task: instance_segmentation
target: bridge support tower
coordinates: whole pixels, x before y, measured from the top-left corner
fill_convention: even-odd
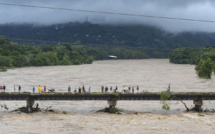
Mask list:
[[[115,107],[117,103],[117,100],[108,100],[109,108],[109,112],[111,113],[115,113]]]
[[[26,112],[31,113],[33,112],[33,106],[35,101],[32,97],[28,97],[26,100],[26,109],[27,107]]]
[[[201,107],[203,104],[203,100],[200,98],[196,98],[198,99],[194,99],[193,102],[195,105],[194,110],[198,112],[202,111],[202,107]]]

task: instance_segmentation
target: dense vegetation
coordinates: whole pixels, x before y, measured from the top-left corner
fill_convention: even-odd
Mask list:
[[[174,50],[169,54],[169,58],[170,62],[178,64],[193,64],[197,65],[195,69],[196,69],[196,73],[197,73],[199,77],[204,78],[210,79],[212,74],[215,72],[215,46],[207,46],[209,47],[199,49],[197,48],[190,48],[192,47],[184,48],[178,48]]]
[[[21,25],[10,24],[0,25],[0,34],[11,38],[12,41],[20,44],[41,45],[46,45],[48,44],[53,45],[57,44],[61,42],[61,44],[65,43],[83,45],[90,45],[94,47],[103,47],[99,45],[109,46],[110,48],[116,47],[143,47],[145,51],[149,57],[156,58],[161,58],[166,57],[167,59],[167,54],[173,49],[181,47],[187,47],[191,46],[200,47],[204,47],[212,44],[215,40],[215,33],[189,33],[187,32],[175,34],[166,32],[158,28],[144,25],[104,25],[92,24],[88,22],[82,23],[72,23],[60,24],[45,26],[41,26],[30,24],[19,24]]]
[[[72,47],[68,44],[64,44],[60,46],[35,46],[19,45],[15,43],[10,42],[10,39],[6,37],[0,36],[0,64],[2,71],[4,71],[6,66],[7,67],[11,67],[16,66],[14,67],[31,66],[39,66],[60,65],[66,65],[77,64],[88,63],[92,63],[94,54],[90,56],[87,54],[89,53],[84,50],[86,48],[78,47]]]
[[[107,47],[95,48],[87,46],[75,45],[71,45],[67,43],[65,43],[61,45],[43,45],[39,46],[25,45],[20,45],[16,43],[12,43],[9,38],[2,36],[0,36],[0,71],[6,71],[8,66],[9,67],[13,67],[32,66],[42,66],[65,65],[69,65],[88,64],[93,62],[93,60],[100,60],[107,59],[109,54],[117,55],[118,58],[123,59],[138,59],[149,58],[149,56],[147,55],[145,50],[141,48],[128,48],[112,47],[114,48]]]

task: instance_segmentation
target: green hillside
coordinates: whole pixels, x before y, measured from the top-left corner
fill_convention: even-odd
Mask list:
[[[47,26],[35,26],[32,24],[28,24],[16,25],[10,24],[4,25],[0,25],[0,35],[6,36],[12,39],[12,41],[18,42],[18,40],[14,40],[14,38],[19,39],[34,40],[27,43],[32,44],[55,44],[60,41],[63,42],[68,42],[74,44],[88,44],[101,45],[124,46],[130,46],[151,48],[168,49],[172,49],[180,47],[185,47],[189,46],[202,47],[214,44],[215,40],[215,33],[183,33],[177,34],[169,33],[159,29],[159,28],[142,25],[103,25],[93,24],[87,22],[83,23],[70,23],[62,24]],[[37,41],[35,40],[49,41],[57,41],[55,42],[45,42]],[[19,42],[26,43],[26,42],[19,40]]]
[[[184,47],[194,47],[201,48],[210,45],[214,45],[215,39],[215,33],[179,33],[177,34],[169,33],[158,28],[144,25],[104,25],[92,24],[87,22],[83,23],[77,23],[73,23],[59,24],[47,26],[41,26],[30,24],[19,24],[21,25],[10,24],[0,25],[0,35],[5,36],[10,38],[12,42],[15,42],[19,44],[32,45],[56,45],[69,44],[74,45],[89,46],[97,49],[106,55],[117,55],[117,57],[122,59],[155,58],[167,58],[169,53],[175,48]],[[100,57],[95,59],[101,59]]]

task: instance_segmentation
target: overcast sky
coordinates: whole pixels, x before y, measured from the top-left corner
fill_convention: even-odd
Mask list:
[[[13,3],[17,4],[30,5],[52,7],[66,8],[73,9],[88,10],[99,11],[112,12],[133,14],[144,15],[157,16],[161,16],[179,18],[185,18],[203,20],[208,20],[215,21],[215,0],[0,0],[0,3]],[[152,18],[136,17],[104,14],[92,13],[70,11],[56,10],[44,9],[38,8],[20,7],[0,5],[0,24],[11,23],[32,23],[46,25],[69,22],[83,22],[87,20],[92,23],[101,24],[143,24],[154,25],[171,32],[192,31],[215,32],[215,23],[191,22],[187,21],[173,20],[169,20]]]

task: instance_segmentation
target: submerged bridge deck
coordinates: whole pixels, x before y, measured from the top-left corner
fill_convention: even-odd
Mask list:
[[[117,100],[160,100],[161,98],[161,93],[159,92],[136,93],[65,93],[61,92],[53,93],[40,93],[42,94],[34,93],[20,93],[10,92],[12,93],[7,92],[5,93],[0,93],[0,100],[6,100],[10,101],[12,100],[16,101],[21,100],[25,100],[29,98],[29,97],[35,100],[54,100],[58,101],[63,100],[73,101],[78,100],[110,100],[113,96],[117,97]],[[179,100],[177,99],[184,100],[193,100],[197,98],[201,98],[203,100],[215,100],[215,92],[175,92],[177,93],[172,92],[171,95],[170,100]]]

